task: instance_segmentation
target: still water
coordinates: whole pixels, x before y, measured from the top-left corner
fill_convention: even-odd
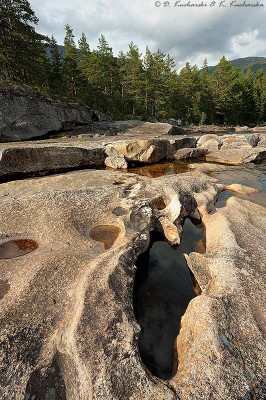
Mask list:
[[[176,338],[179,332],[181,319],[184,314],[189,303],[196,295],[196,286],[192,278],[183,254],[195,251],[203,253],[205,250],[205,240],[204,227],[201,225],[195,225],[187,218],[183,228],[183,233],[181,243],[178,249],[174,249],[165,241],[163,236],[157,232],[152,232],[149,247],[146,252],[139,256],[136,264],[137,268],[134,287],[134,305],[135,315],[141,328],[141,332],[139,340],[139,350],[142,361],[150,371],[154,375],[162,379],[168,379],[175,373],[177,366],[177,357],[175,347]]]

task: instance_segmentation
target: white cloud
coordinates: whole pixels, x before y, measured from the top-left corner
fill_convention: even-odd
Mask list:
[[[226,0],[227,8],[219,7],[220,0],[216,3],[216,7],[192,8],[179,8],[174,6],[176,0],[170,2],[171,8],[156,7],[153,0],[123,0],[81,0],[77,1],[69,0],[47,0],[43,2],[36,0],[31,0],[31,4],[40,20],[38,29],[43,33],[55,36],[59,43],[63,43],[64,31],[64,25],[68,23],[72,26],[78,39],[84,30],[92,48],[97,47],[97,39],[101,33],[105,34],[116,55],[119,50],[127,50],[128,42],[133,41],[138,45],[143,53],[147,44],[153,50],[160,49],[173,55],[179,69],[188,60],[201,66],[206,55],[210,65],[216,63],[224,53],[229,58],[262,55],[266,56],[266,7],[260,8],[229,8],[230,0]],[[190,0],[191,3],[200,3],[201,0]],[[212,0],[202,0],[209,4]],[[184,4],[189,0],[181,0]],[[249,0],[250,3],[256,0]]]

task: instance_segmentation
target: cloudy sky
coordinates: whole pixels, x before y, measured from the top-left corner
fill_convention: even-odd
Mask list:
[[[140,50],[144,52],[147,44],[152,51],[159,48],[165,52],[172,54],[179,70],[188,60],[193,64],[201,65],[206,56],[210,65],[216,64],[223,54],[229,59],[250,56],[266,56],[266,0],[258,0],[264,7],[230,7],[231,0],[225,0],[223,6],[219,7],[220,0],[210,7],[211,0],[202,0],[208,7],[175,7],[176,0],[168,2],[170,7],[164,5],[164,1],[145,0],[29,0],[40,21],[37,29],[42,33],[55,36],[59,44],[63,44],[64,27],[68,22],[72,27],[78,40],[82,31],[86,33],[91,48],[96,48],[98,37],[102,33],[106,36],[110,45],[113,49],[115,55],[121,50],[127,50],[130,40],[139,45]],[[190,3],[201,3],[201,0],[190,0]],[[257,0],[247,0],[246,3],[257,3]],[[184,6],[189,0],[179,0]],[[241,4],[245,0],[235,0],[237,4]]]

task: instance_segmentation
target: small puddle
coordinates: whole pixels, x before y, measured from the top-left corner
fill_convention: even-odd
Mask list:
[[[227,200],[231,197],[236,196],[236,193],[233,192],[229,190],[223,190],[219,195],[217,202],[215,203],[215,207],[218,208],[222,208],[226,206],[226,204]]]
[[[139,167],[130,168],[129,167],[128,172],[133,173],[144,176],[146,176],[154,178],[159,177],[165,175],[170,175],[188,172],[192,170],[187,166],[190,164],[186,163],[168,162],[167,163],[163,163],[157,164],[147,165]]]
[[[184,224],[182,237],[179,249],[173,249],[164,239],[163,235],[157,232],[151,232],[150,243],[149,247],[146,252],[139,256],[136,263],[137,268],[134,285],[133,299],[135,316],[141,328],[139,340],[139,350],[142,361],[152,374],[164,380],[170,379],[175,373],[177,369],[177,358],[175,346],[176,338],[179,333],[181,319],[185,312],[189,303],[196,295],[191,277],[191,273],[188,267],[183,253],[189,253],[193,251],[205,252],[205,234],[203,225],[196,226],[187,218]]]
[[[115,207],[117,208],[113,209],[112,213],[117,216],[123,216],[128,214],[129,212],[128,210],[121,207]]]
[[[0,259],[9,259],[19,257],[29,253],[37,249],[38,248],[38,244],[33,240],[29,239],[14,239],[16,240],[11,240],[4,242],[0,244]]]
[[[111,248],[114,244],[118,237],[120,233],[120,228],[114,225],[98,225],[93,228],[90,232],[90,237],[94,240],[100,242],[104,244],[104,249],[107,250]]]

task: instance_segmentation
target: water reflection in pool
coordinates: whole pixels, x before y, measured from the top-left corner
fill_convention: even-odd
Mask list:
[[[175,351],[175,341],[180,329],[180,321],[189,303],[196,295],[191,277],[191,273],[187,266],[183,253],[189,253],[192,251],[205,252],[205,236],[203,226],[196,226],[188,219],[185,221],[181,243],[179,249],[174,249],[166,242],[161,234],[154,232],[151,233],[150,245],[147,251],[138,257],[137,264],[137,269],[134,286],[134,308],[136,317],[141,327],[141,331],[139,341],[139,349],[141,358],[143,362],[152,374],[162,379],[169,379],[175,372],[177,365],[177,357]]]

